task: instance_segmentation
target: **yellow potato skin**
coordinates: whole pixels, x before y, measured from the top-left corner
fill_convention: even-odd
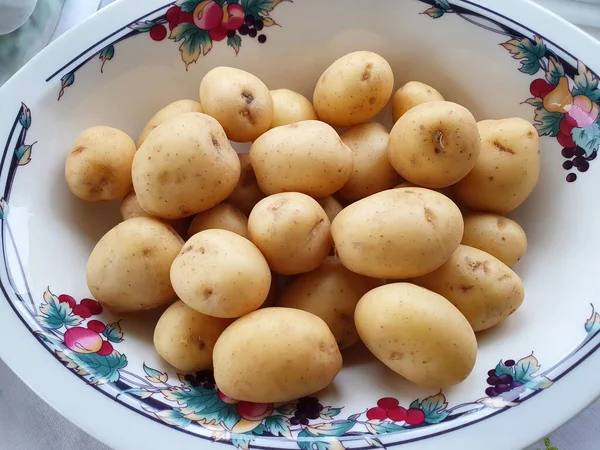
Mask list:
[[[257,77],[250,73],[240,69],[229,67],[218,67],[209,71],[202,79],[199,90],[203,108],[206,113],[213,117],[221,124],[229,139],[238,142],[251,142],[268,130],[273,120],[274,106],[270,92],[266,85]]]
[[[248,240],[230,231],[218,229],[210,229],[195,234],[186,242],[171,266],[170,279],[177,296],[190,307],[204,314],[221,318],[237,318],[259,308],[267,298],[271,283],[271,272],[265,259],[257,247]]]
[[[423,275],[436,269],[448,260],[461,241],[464,227],[461,213],[457,206],[443,194],[428,189],[416,188],[396,188],[378,193],[347,206],[334,220],[331,227],[331,232],[339,260],[351,271],[374,278],[389,279],[403,279]]]
[[[481,137],[482,149],[476,164],[469,174],[452,187],[455,196],[460,203],[473,211],[505,214],[515,209],[523,203],[533,191],[538,181],[540,169],[540,157],[539,136],[534,126],[526,120],[519,118],[512,118],[499,120],[486,120],[478,123],[479,133]]]
[[[412,280],[416,284],[438,293],[453,303],[469,322],[475,331],[482,331],[500,323],[520,307],[524,298],[524,288],[521,280],[509,267],[488,253],[472,247],[460,245],[448,262],[429,274]]]
[[[141,133],[137,141],[137,147],[139,148],[143,143],[149,134],[159,125],[180,114],[191,112],[195,112],[204,113],[202,106],[199,102],[188,99],[183,99],[174,102],[166,106],[157,112],[147,123]]]
[[[370,351],[388,367],[417,385],[428,388],[437,389],[457,384],[465,380],[473,369],[477,355],[477,343],[474,332],[468,322],[456,308],[443,297],[433,292],[410,283],[393,283],[373,289],[360,299],[355,312],[355,322],[360,337]]]
[[[286,286],[276,306],[300,309],[316,315],[325,321],[332,332],[341,350],[350,347],[360,340],[354,324],[354,313],[356,305],[362,296],[375,287],[381,285],[381,281],[354,273],[346,269],[335,257],[328,257],[321,266],[311,272],[299,275],[291,280]]]
[[[191,373],[199,371],[212,369],[212,357],[213,349],[218,337],[234,320],[228,319],[222,319],[209,316],[196,311],[188,306],[183,302],[178,300],[167,308],[158,321],[156,325],[153,337],[154,346],[158,354],[168,363],[184,373]]]
[[[250,161],[250,155],[247,153],[238,154],[240,162],[241,170],[239,180],[234,190],[226,201],[241,210],[244,214],[249,215],[251,211],[257,203],[265,197],[265,195],[260,189],[257,182],[256,177]]]
[[[424,83],[417,81],[409,81],[397,90],[392,99],[392,114],[394,123],[410,109],[421,104],[433,101],[444,101],[443,96],[434,88]]]
[[[339,191],[339,196],[348,201],[355,201],[384,190],[391,189],[400,181],[400,177],[390,163],[388,156],[388,146],[389,134],[383,125],[376,123],[365,123],[351,128],[343,132],[340,137],[345,144],[352,150],[354,157],[354,168],[349,180]]]
[[[343,56],[330,65],[319,78],[313,94],[313,104],[319,119],[333,126],[344,127],[353,126],[368,121],[382,111],[391,97],[394,84],[394,75],[388,62],[378,54],[367,51],[358,51]]]
[[[138,217],[121,222],[103,236],[93,249],[86,266],[86,276],[88,287],[91,293],[103,306],[114,312],[133,312],[145,310],[169,304],[175,299],[175,293],[170,281],[169,272],[172,263],[183,245],[183,240],[171,227],[158,220],[145,217]]]
[[[245,238],[249,238],[247,225],[248,221],[247,217],[238,209],[226,202],[224,202],[208,210],[197,214],[193,219],[189,227],[188,235],[188,239],[199,232],[210,229],[221,229],[233,232]]]
[[[500,215],[489,213],[472,213],[464,216],[464,222],[465,226],[463,238],[461,243],[468,246],[477,248],[486,252],[497,258],[509,267],[514,267],[522,258],[525,254],[527,249],[527,238],[525,232],[518,223],[506,217]]]
[[[396,122],[390,133],[388,154],[391,165],[404,179],[417,185],[434,189],[446,187],[456,183],[467,175],[477,162],[481,148],[479,133],[476,121],[472,114],[464,107],[455,103],[443,101],[422,103],[409,110]]]
[[[330,221],[332,222],[339,213],[343,210],[343,206],[335,197],[331,196],[327,196],[327,197],[316,199],[319,204],[324,210]]]
[[[132,188],[132,177],[131,172],[132,162],[136,153],[135,143],[126,133],[115,128],[104,126],[96,126],[84,130],[76,139],[72,145],[67,156],[65,166],[65,177],[69,188],[74,195],[85,201],[94,201],[117,200],[125,196]]]
[[[326,197],[338,191],[350,178],[354,165],[352,151],[343,143],[334,129],[325,123],[313,119],[271,129],[254,141],[250,149],[250,160],[260,189],[268,195],[284,192],[300,192],[316,198]]]
[[[123,198],[120,207],[120,213],[124,221],[135,217],[153,217],[141,208],[134,191],[133,191]],[[167,220],[159,219],[173,228],[180,236],[185,237],[187,234],[190,221],[187,217],[181,219]]]
[[[306,120],[316,120],[318,119],[311,102],[305,97],[297,92],[287,89],[270,90],[273,101],[274,107],[273,119],[270,128],[274,128],[280,126],[287,125]]]
[[[135,155],[132,170],[134,187],[138,201],[143,210],[156,217],[167,219],[176,219],[193,215],[211,208],[227,198],[233,191],[239,179],[240,173],[240,162],[222,128],[216,120],[206,114],[198,113],[183,113],[160,125],[149,135]]]
[[[324,321],[315,315],[297,309],[273,307],[258,310],[237,320],[221,334],[215,346],[213,354],[215,380],[221,391],[227,396],[244,401],[260,403],[286,402],[315,393],[328,386],[333,380],[342,367],[342,358],[334,337]]]

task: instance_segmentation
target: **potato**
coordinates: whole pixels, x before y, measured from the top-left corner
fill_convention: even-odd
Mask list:
[[[273,119],[270,128],[287,125],[306,120],[317,120],[317,116],[311,103],[306,97],[294,91],[287,89],[270,90],[273,101],[274,107]]]
[[[192,308],[204,314],[222,318],[236,318],[259,308],[267,298],[271,283],[271,274],[267,262],[256,246],[246,239],[231,231],[216,229],[210,229],[193,235],[185,244],[173,262],[170,274],[173,287],[179,298]]]
[[[299,275],[291,280],[289,284],[285,287],[277,305],[283,307],[300,309],[314,314],[323,319],[333,334],[340,349],[345,349],[357,343],[359,339],[354,322],[354,313],[356,305],[362,296],[372,289],[380,285],[380,281],[351,272],[347,269],[335,257],[329,257],[317,269],[311,272]]]
[[[147,212],[153,216],[168,219],[176,219],[192,215],[211,208],[227,198],[235,188],[240,176],[240,163],[237,156],[219,123],[210,116],[200,113],[183,113],[160,125],[150,134],[136,153],[132,166],[133,182],[139,204]]]
[[[288,308],[265,308],[249,314],[237,320],[221,334],[214,348],[213,356],[215,380],[221,392],[230,397],[247,402],[263,403],[286,402],[309,395],[321,390],[330,384],[342,367],[342,358],[334,337],[324,321],[318,317],[305,311]]]
[[[379,287],[367,293],[358,303],[355,313],[355,323],[361,339],[372,353],[389,368],[416,384],[423,387],[435,389],[443,388],[459,383],[467,378],[474,366],[477,354],[477,343],[474,332],[466,319],[453,305],[440,295],[418,286],[407,283],[394,283]]]
[[[123,220],[127,220],[136,217],[153,217],[143,210],[139,204],[135,192],[133,191],[123,198],[120,206],[120,210]],[[179,235],[183,237],[187,236],[188,229],[190,222],[188,218],[181,218],[183,219],[165,220],[161,220],[165,223],[171,226]]]
[[[213,117],[221,124],[229,139],[238,142],[248,142],[253,141],[268,130],[273,120],[274,107],[270,91],[264,83],[257,77],[243,70],[230,67],[218,67],[209,71],[202,80],[200,86],[200,97],[202,101],[202,105],[206,113]]]
[[[257,246],[264,255],[273,271],[285,275],[291,275],[310,271],[316,269],[326,258],[331,248],[330,222],[323,208],[314,199],[304,194],[291,192],[273,195],[261,200],[251,212],[248,223],[248,229],[251,241]]]
[[[347,127],[366,122],[383,110],[392,95],[394,80],[393,72],[388,62],[378,54],[367,51],[358,51],[346,55],[338,59],[326,69],[317,82],[313,96],[313,104],[319,119],[334,126]]]
[[[248,233],[247,226],[248,220],[244,213],[227,202],[224,202],[206,211],[197,214],[193,219],[188,232],[188,238],[202,231],[210,229],[219,229],[231,231],[243,237],[248,238]]]
[[[331,233],[339,259],[351,271],[374,278],[389,279],[402,279],[423,275],[436,269],[448,260],[460,243],[463,233],[463,220],[459,209],[452,201],[442,194],[427,189],[416,188],[396,188],[378,193],[352,204],[345,208],[334,220],[331,227]]]
[[[351,202],[361,199],[378,192],[392,188],[400,181],[400,177],[391,165],[389,161],[387,149],[389,134],[383,126],[377,123],[365,123],[351,128],[340,135],[341,139],[352,151],[354,155],[354,169],[347,183],[340,189],[339,194],[343,199]]]
[[[66,159],[65,168],[65,177],[69,188],[74,195],[83,200],[90,201],[113,200],[122,199],[132,188],[132,181],[131,168],[136,150],[135,143],[126,133],[114,128],[103,126],[87,128],[79,135],[72,145]]]
[[[433,101],[444,101],[443,96],[434,88],[424,83],[416,81],[410,81],[397,90],[392,99],[392,113],[394,123],[410,109],[421,104]]]
[[[461,243],[485,251],[498,259],[509,267],[514,267],[526,253],[527,247],[527,239],[524,231],[519,224],[508,218],[499,215],[488,213],[473,213],[464,216],[464,235]]]
[[[151,118],[142,131],[138,139],[137,144],[138,149],[142,145],[150,132],[154,130],[157,126],[182,113],[195,112],[204,113],[203,109],[200,103],[193,100],[184,99],[173,102],[160,110]]]
[[[390,163],[403,178],[417,185],[430,188],[440,188],[450,186],[465,177],[474,166],[479,155],[481,146],[477,124],[474,117],[466,108],[452,102],[436,101],[422,104],[411,109],[396,122],[390,133],[388,152]]]
[[[488,253],[472,247],[460,245],[448,261],[434,272],[412,280],[416,284],[431,290],[443,296],[455,305],[470,323],[474,331],[479,331],[487,329],[501,322],[518,309],[524,300],[524,287],[519,277],[506,265]]]
[[[185,373],[192,373],[202,370],[212,369],[212,355],[214,346],[221,333],[232,323],[232,319],[215,318],[196,311],[188,306],[183,302],[178,300],[166,309],[157,322],[153,338],[155,349],[162,358],[175,368]]]
[[[350,178],[354,165],[352,152],[340,139],[337,133],[331,126],[319,121],[310,120],[271,129],[254,141],[250,149],[250,158],[260,189],[268,195],[284,192],[300,192],[318,198],[325,197],[339,190]]]
[[[226,201],[241,210],[244,214],[249,215],[251,211],[257,203],[265,197],[265,194],[259,188],[254,171],[251,165],[249,154],[244,153],[242,154],[238,154],[241,166],[240,178],[236,187]]]
[[[144,217],[137,217],[122,222],[106,233],[94,247],[87,263],[86,272],[87,284],[92,295],[105,307],[114,312],[134,312],[153,308],[171,303],[176,297],[170,281],[169,271],[172,263],[182,247],[184,241],[171,227],[155,219]]]
[[[523,203],[532,192],[538,181],[540,169],[540,157],[539,136],[534,126],[520,117],[500,120],[486,120],[478,123],[479,133],[481,137],[482,149],[478,160],[472,171],[453,187],[453,192],[458,201],[471,210],[504,214],[515,209]]]
[[[271,283],[269,292],[266,299],[263,303],[260,308],[264,308],[271,307],[275,306],[278,300],[279,292],[279,280],[277,275],[271,272]]]
[[[343,206],[335,197],[331,196],[327,196],[327,197],[316,199],[319,205],[323,208],[331,223],[335,217],[343,210]]]

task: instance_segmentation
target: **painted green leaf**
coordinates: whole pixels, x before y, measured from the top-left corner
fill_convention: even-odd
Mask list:
[[[186,67],[193,63],[197,62],[200,56],[208,54],[212,48],[212,40],[207,31],[199,29],[195,24],[186,22],[178,25],[171,31],[170,38],[177,42],[182,41],[180,49],[182,60],[186,63]]]
[[[505,49],[509,51],[513,58],[521,61],[521,67],[518,69],[522,72],[532,75],[536,74],[541,68],[540,61],[546,54],[547,49],[545,44],[539,36],[535,36],[533,41],[527,37],[521,38],[513,39],[501,44]]]
[[[3,220],[7,217],[9,209],[8,204],[4,198],[1,198],[0,201],[0,219]]]
[[[535,121],[534,125],[538,131],[540,136],[548,136],[555,137],[559,134],[560,130],[560,122],[564,116],[564,114],[557,112],[550,112],[542,108],[539,108],[535,110],[534,122]]]
[[[384,446],[382,442],[376,437],[375,436],[371,436],[365,435],[364,438],[367,443],[373,447],[384,448]]]
[[[20,124],[23,128],[27,130],[30,127],[31,123],[31,112],[29,108],[23,103],[21,103],[21,108],[19,113],[18,120]]]
[[[157,22],[150,20],[145,20],[143,21],[134,23],[130,25],[129,24],[129,28],[136,30],[142,33],[149,32],[156,24],[157,26]],[[113,56],[114,54],[114,48],[113,50]]]
[[[573,128],[571,134],[572,138],[576,145],[577,145],[586,151],[586,156],[590,156],[594,151],[598,151],[600,148],[600,125],[596,122],[585,128]]]
[[[356,421],[361,415],[361,413],[357,413],[359,414],[354,414],[348,417],[348,420],[352,421]]]
[[[180,0],[176,2],[176,5],[180,7],[182,12],[186,13],[190,13],[193,12],[196,7],[202,0]]]
[[[18,147],[15,151],[15,156],[18,162],[17,165],[22,166],[27,165],[31,160],[31,156],[33,145],[38,142],[34,142],[33,144],[28,145],[24,144]]]
[[[340,414],[341,410],[341,408],[337,408],[331,407],[328,406],[323,408],[320,413],[320,418],[325,420],[329,420],[336,416]]]
[[[276,411],[281,414],[286,415],[290,415],[295,411],[297,407],[297,403],[295,402],[290,402],[292,403],[287,403],[276,407]]]
[[[524,384],[534,379],[534,374],[541,368],[533,354],[521,359],[516,363],[515,368],[514,380],[520,382]]]
[[[111,382],[115,382],[119,380],[119,370],[127,366],[127,360],[126,356],[116,351],[107,356],[99,355],[96,353],[79,353],[68,350],[63,351],[57,351],[57,356],[66,363],[68,368],[75,370],[81,375],[90,375],[92,383],[99,384],[103,384]]]
[[[43,327],[50,329],[59,329],[64,326],[69,327],[77,326],[82,322],[82,318],[73,314],[71,307],[66,302],[60,303],[58,298],[48,288],[44,294],[44,300],[40,306],[40,315],[35,318]]]
[[[136,396],[142,399],[144,399],[148,398],[152,396],[154,392],[149,390],[143,389],[137,389],[133,388],[135,389],[130,389],[124,390],[119,393],[119,395],[126,394],[128,394]]]
[[[423,14],[425,14],[429,16],[434,19],[441,18],[444,14],[444,10],[441,8],[435,7],[431,7],[423,12]]]
[[[383,434],[401,432],[405,431],[407,429],[398,424],[393,422],[381,422],[379,423],[373,423],[369,424],[376,434]]]
[[[541,98],[537,97],[533,97],[528,99],[523,102],[524,103],[531,105],[535,108],[543,108],[543,101]]]
[[[591,305],[592,307],[592,312],[590,316],[587,320],[585,324],[585,329],[588,334],[593,334],[600,330],[600,314],[596,313],[593,305]]]
[[[237,54],[238,54],[242,44],[242,41],[240,36],[236,34],[236,35],[227,39],[227,44],[228,46],[233,48],[237,56]]]
[[[582,62],[578,61],[578,74],[573,78],[575,85],[572,94],[574,97],[578,95],[583,95],[589,98],[593,102],[598,102],[600,99],[600,91],[598,88],[598,79]]]
[[[161,372],[159,370],[149,367],[144,361],[143,366],[144,372],[147,374],[146,379],[152,383],[157,383],[155,384],[164,383],[168,382],[168,377],[167,373]]]
[[[530,389],[534,390],[538,390],[545,389],[549,387],[553,384],[553,381],[548,378],[544,376],[539,376],[541,377],[536,377],[532,380],[527,382],[523,384]]]
[[[115,53],[114,47],[112,44],[107,46],[103,49],[102,50],[99,55],[99,58],[102,62],[101,69],[101,73],[103,73],[104,64],[108,61],[109,61],[113,58]]]
[[[264,422],[265,427],[275,436],[282,436],[292,440],[292,434],[290,430],[290,425],[289,421],[286,417],[278,415],[274,415],[266,418]]]
[[[504,374],[508,374],[512,376],[514,375],[513,370],[514,372],[513,367],[507,367],[501,360],[496,367],[495,370],[496,376],[499,376]]]
[[[143,405],[141,406],[148,412],[155,415],[157,418],[170,425],[173,425],[182,428],[188,427],[191,423],[190,419],[185,418],[181,411],[177,408],[158,411],[156,411]]]
[[[409,408],[418,409],[420,409],[420,403],[418,399],[415,399],[409,406]]]
[[[346,420],[341,421],[337,421],[328,423],[324,423],[313,425],[306,427],[307,431],[314,436],[342,436],[348,431],[355,425],[355,421]]]
[[[448,0],[435,0],[435,3],[441,8],[444,10],[450,10],[451,8],[451,6]]]
[[[248,450],[250,444],[254,439],[253,435],[249,434],[232,434],[231,437],[231,443],[237,448],[244,450]]]
[[[425,421],[428,423],[440,423],[447,417],[449,413],[445,410],[447,407],[447,403],[444,395],[440,392],[439,394],[424,399],[421,403],[420,409],[424,412],[425,416]]]
[[[108,324],[102,334],[112,343],[119,343],[123,341],[123,333],[120,326],[120,322],[113,322],[115,323]]]
[[[559,81],[565,74],[564,68],[561,62],[556,59],[555,57],[551,56],[548,62],[548,68],[546,74],[546,80],[553,85],[557,85]]]
[[[62,76],[61,79],[61,88],[59,93],[58,100],[62,99],[61,98],[64,94],[65,89],[73,84],[75,80],[75,76],[74,72],[70,72]]]
[[[306,428],[299,432],[297,442],[298,447],[303,450],[330,450],[334,443],[337,450],[342,444],[336,439],[315,439],[315,435],[314,437]]]

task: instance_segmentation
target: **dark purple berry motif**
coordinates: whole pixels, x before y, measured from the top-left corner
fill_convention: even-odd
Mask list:
[[[314,420],[320,418],[320,414],[323,409],[323,405],[321,405],[316,397],[305,397],[299,400],[298,399],[297,407],[292,418],[290,418],[290,423],[293,425],[309,425],[310,420]]]
[[[510,359],[503,361],[501,360],[495,368],[488,371],[486,383],[490,386],[485,389],[485,394],[491,398],[500,398],[507,402],[514,402],[527,390],[537,390],[544,389],[550,386],[552,382],[549,378],[537,373],[540,368],[536,358],[532,355],[517,361]]]

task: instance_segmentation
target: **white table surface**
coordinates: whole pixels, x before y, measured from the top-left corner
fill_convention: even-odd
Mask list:
[[[12,373],[8,367],[0,359],[0,450],[111,450],[106,446],[99,442],[69,422],[40,399]],[[571,421],[549,435],[550,444],[540,441],[526,450],[594,450],[600,450],[600,399]],[[572,0],[537,0],[542,4],[568,19],[582,26],[586,31],[600,39],[600,9],[594,10],[584,5],[569,6]],[[103,6],[115,0],[67,0],[61,19],[56,29],[55,37],[59,35],[97,10],[99,5]],[[586,0],[591,3],[595,2],[600,4],[600,0]]]

